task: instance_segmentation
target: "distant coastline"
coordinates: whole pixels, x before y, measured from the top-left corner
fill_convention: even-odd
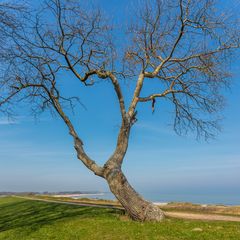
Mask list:
[[[221,194],[223,195],[209,194],[204,195],[199,193],[200,194],[164,194],[159,192],[155,192],[151,193],[147,192],[149,193],[142,194],[144,197],[146,199],[153,202],[158,205],[165,205],[168,203],[176,202],[181,203],[190,203],[203,205],[214,205],[235,206],[240,206],[240,196]],[[24,196],[29,195],[27,196],[36,195],[34,196],[43,195],[55,197],[66,197],[74,199],[87,198],[91,199],[112,200],[116,200],[115,196],[111,192],[89,191],[68,191],[50,192],[46,191],[42,192],[16,192],[10,191],[12,192],[3,191],[5,192],[0,192],[0,197],[9,196],[13,195]]]
[[[104,193],[82,193],[78,194],[58,194],[52,195],[50,196],[57,197],[66,197],[75,198],[79,198],[87,196],[87,197],[96,196],[103,196],[106,194]]]
[[[5,196],[12,195],[74,195],[87,194],[91,195],[91,194],[95,195],[96,194],[105,194],[104,192],[94,191],[59,191],[55,192],[45,191],[42,192],[38,191],[25,191],[21,192],[15,191],[2,191],[1,193],[0,191],[0,196],[5,195]]]

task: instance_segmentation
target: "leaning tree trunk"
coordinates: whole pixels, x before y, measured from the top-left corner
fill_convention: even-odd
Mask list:
[[[109,159],[103,167],[99,167],[95,162],[88,157],[84,151],[82,141],[78,137],[68,119],[64,115],[64,120],[69,125],[70,133],[74,138],[75,142],[75,148],[77,152],[79,159],[92,171],[97,175],[106,179],[111,191],[119,201],[128,214],[133,220],[142,221],[160,221],[164,218],[164,214],[162,210],[157,206],[152,203],[145,200],[138,194],[128,182],[121,170],[121,165],[127,149],[128,143],[128,130],[126,133],[124,126],[122,127],[118,138],[118,142],[117,147],[115,152]]]
[[[152,203],[145,200],[138,194],[128,182],[126,178],[120,169],[109,169],[105,177],[109,185],[111,191],[119,201],[126,211],[129,216],[134,220],[141,221],[160,221],[164,219],[164,214],[162,210],[157,206]]]

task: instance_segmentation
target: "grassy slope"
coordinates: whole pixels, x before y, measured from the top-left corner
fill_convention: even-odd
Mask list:
[[[166,205],[160,206],[161,209],[168,212],[172,211],[177,212],[199,213],[208,214],[216,214],[225,215],[236,216],[240,216],[240,206],[230,206],[216,205],[212,205],[202,206],[201,204],[185,203],[177,203],[171,202],[173,203],[169,203]],[[70,202],[81,203],[92,204],[105,205],[112,206],[121,207],[120,203],[116,201],[111,200],[93,199],[86,198],[74,199],[67,197],[54,197],[50,195],[32,195],[28,196],[25,197],[27,197],[50,200],[59,201]]]
[[[142,240],[146,239],[177,240],[179,239],[184,240],[235,240],[240,239],[240,223],[216,222],[209,222],[191,221],[171,219],[167,219],[162,223],[139,223],[128,220],[120,210],[105,209],[90,207],[81,207],[77,206],[24,200],[15,198],[0,198],[0,239],[9,240],[28,240],[32,239],[41,240],[55,239],[68,240],[72,239],[76,240],[80,239],[82,240],[86,239],[90,240],[99,239],[103,240],[126,239]],[[199,229],[203,231],[193,231]]]

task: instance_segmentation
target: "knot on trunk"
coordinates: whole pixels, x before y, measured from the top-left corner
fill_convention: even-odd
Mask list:
[[[164,214],[162,210],[160,210],[160,208],[156,205],[154,205],[154,204],[150,202],[147,206],[144,213],[144,221],[154,221],[158,222],[163,220],[164,218]]]
[[[109,181],[114,180],[117,176],[117,175],[121,174],[121,169],[117,167],[112,167],[108,165],[105,165],[104,168],[104,174],[105,178]]]

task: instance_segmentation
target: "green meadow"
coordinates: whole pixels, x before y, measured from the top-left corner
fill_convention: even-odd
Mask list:
[[[111,240],[120,239],[125,240],[129,239],[138,240],[150,239],[155,240],[216,240],[236,240],[240,239],[240,223],[228,222],[193,221],[187,220],[167,219],[161,223],[142,223],[132,221],[125,216],[123,211],[119,210],[107,209],[92,207],[86,207],[56,203],[51,203],[21,199],[12,197],[0,198],[0,240],[45,240],[51,239],[62,240],[92,240],[96,239],[107,240]]]

